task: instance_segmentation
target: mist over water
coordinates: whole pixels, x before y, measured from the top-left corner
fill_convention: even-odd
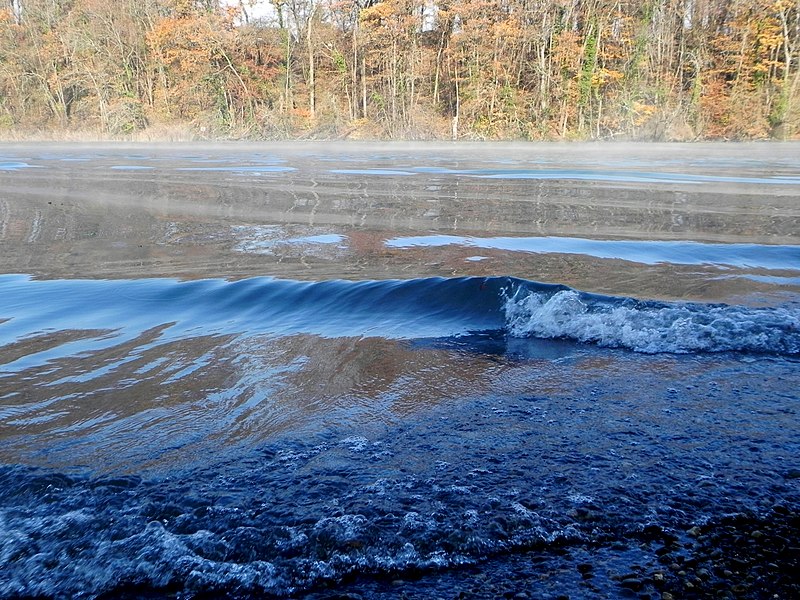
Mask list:
[[[198,146],[7,145],[0,148],[0,598],[259,596],[441,597],[617,597],[636,587],[636,593],[687,592],[669,565],[692,561],[693,528],[722,526],[731,515],[746,515],[757,527],[798,510],[800,350],[800,151],[794,145],[399,145],[312,143]],[[795,588],[770,558],[757,581],[741,580],[745,597]]]

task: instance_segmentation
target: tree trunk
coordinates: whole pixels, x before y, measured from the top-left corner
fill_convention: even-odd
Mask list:
[[[291,97],[291,34],[288,29],[285,30],[286,40],[286,49],[285,66],[286,70],[285,77],[285,104],[284,108],[287,113],[291,110],[292,106]]]
[[[433,95],[433,101],[436,106],[439,102],[439,87],[441,68],[441,61],[445,45],[446,33],[443,31],[441,35],[436,58],[434,82]]]
[[[362,52],[361,63],[361,74],[362,96],[362,118],[367,118],[367,94],[366,71],[366,61],[365,57]]]
[[[16,25],[21,25],[22,21],[22,7],[21,0],[11,0],[11,9],[14,21]]]
[[[357,18],[353,26],[352,41],[353,56],[352,65],[352,83],[351,87],[352,99],[348,94],[348,102],[351,107],[351,119],[358,118],[357,112],[358,102],[358,71],[359,67],[358,24]]]
[[[314,47],[312,41],[312,28],[314,16],[318,5],[314,5],[312,8],[308,18],[306,32],[306,39],[309,64],[308,86],[309,90],[309,110],[311,118],[315,119],[315,84],[315,68]]]
[[[454,73],[455,95],[455,109],[452,121],[452,138],[454,141],[458,139],[458,133],[460,110],[460,100],[459,77],[457,62],[454,66]]]

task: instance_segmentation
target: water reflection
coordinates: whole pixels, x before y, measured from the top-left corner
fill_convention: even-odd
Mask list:
[[[453,245],[475,248],[540,253],[578,254],[601,258],[626,260],[650,265],[664,263],[679,265],[699,265],[710,264],[757,268],[794,270],[800,268],[800,246],[741,244],[708,244],[693,242],[662,241],[597,240],[551,237],[493,237],[486,238],[439,235],[435,236],[418,236],[394,238],[386,241],[387,246],[393,248],[425,247],[432,248]]]
[[[781,288],[795,276],[792,249],[800,243],[800,210],[794,201],[800,157],[793,146],[684,146],[648,147],[508,146],[508,159],[497,155],[505,147],[396,147],[391,153],[375,146],[279,146],[225,147],[151,147],[145,152],[128,148],[23,146],[7,148],[5,162],[37,167],[0,171],[0,271],[30,273],[44,277],[246,276],[267,275],[318,280],[337,277],[368,279],[510,273],[530,279],[566,283],[580,289],[637,296],[645,279],[649,296],[727,299],[752,289],[768,293],[776,286],[764,276],[782,277]],[[586,178],[525,179],[479,178],[469,174],[489,162],[509,170],[578,169]],[[396,240],[423,240],[438,235],[457,243],[406,249]],[[706,269],[712,263],[744,268],[739,279],[724,279]],[[623,168],[628,181],[606,181],[590,174]],[[727,181],[734,178],[774,180],[770,186]],[[546,256],[532,246],[562,240],[562,246],[550,246]],[[662,174],[664,182],[644,181],[645,174]],[[623,265],[616,259],[636,260],[644,266]],[[685,186],[684,174],[700,181]],[[758,270],[789,269],[785,274]]]
[[[217,335],[165,340],[161,327],[113,346],[58,356],[35,366],[0,372],[0,385],[14,381],[14,389],[0,396],[0,460],[69,469],[86,464],[99,471],[138,472],[152,465],[161,469],[203,464],[223,446],[228,454],[250,447],[288,431],[297,436],[342,423],[372,427],[438,404],[446,399],[486,393],[499,384],[506,369],[501,363],[477,355],[432,348],[427,349],[381,338],[325,338],[303,335],[285,337]],[[0,358],[4,363],[19,352],[34,351],[38,346],[90,339],[94,332],[61,332],[56,339],[27,340],[16,348],[3,348]]]

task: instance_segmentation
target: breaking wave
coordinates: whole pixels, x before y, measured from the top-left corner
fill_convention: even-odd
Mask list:
[[[793,355],[800,353],[800,310],[796,307],[753,308],[733,305],[690,303],[670,303],[598,296],[567,289],[544,293],[523,285],[517,287],[508,297],[504,306],[510,336],[525,338],[566,339],[608,347],[624,348],[645,353],[745,352]]]
[[[236,281],[218,280],[182,281],[164,279],[99,281],[95,280],[38,281],[25,276],[1,276],[0,287],[0,345],[33,338],[45,331],[81,330],[92,333],[79,346],[108,347],[119,345],[157,327],[162,341],[196,336],[199,330],[206,334],[261,335],[280,336],[307,334],[328,338],[349,337],[377,337],[412,340],[465,338],[486,332],[514,339],[556,339],[648,353],[736,352],[793,355],[800,353],[800,308],[795,304],[766,307],[643,300],[586,293],[562,285],[546,284],[510,277],[429,278],[405,280],[307,282],[259,278]],[[0,371],[17,371],[40,359],[45,362],[80,350],[74,342],[2,365]]]

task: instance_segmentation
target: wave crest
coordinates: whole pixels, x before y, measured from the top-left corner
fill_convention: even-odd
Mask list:
[[[546,294],[520,287],[506,297],[504,309],[509,335],[520,338],[568,339],[608,347],[624,348],[643,353],[681,353],[734,351],[793,355],[800,353],[800,311],[787,307],[751,308],[740,306],[650,302],[595,296],[568,289]]]

